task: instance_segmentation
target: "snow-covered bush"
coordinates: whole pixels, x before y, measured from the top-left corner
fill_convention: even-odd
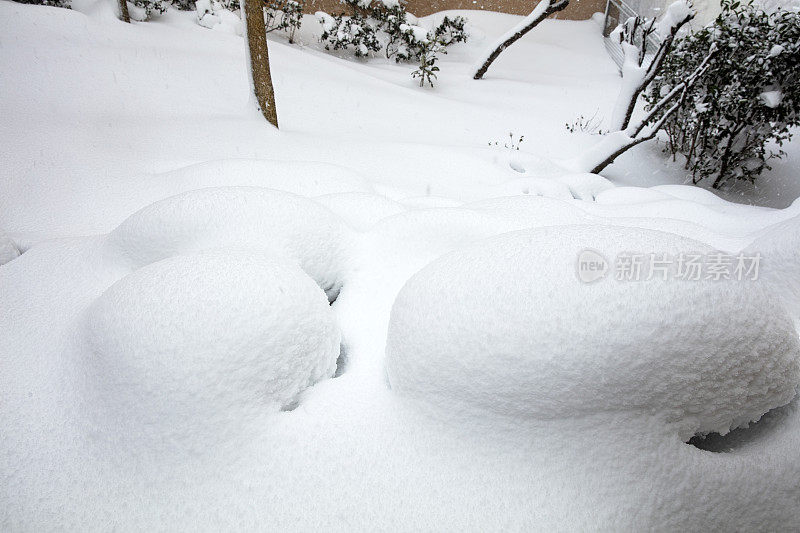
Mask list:
[[[301,27],[305,1],[287,0],[274,0],[272,1],[265,1],[265,19],[266,33],[277,30],[286,32],[289,37],[289,42],[293,44],[295,32]]]
[[[635,108],[640,96],[651,84],[674,49],[672,45],[679,31],[694,18],[695,13],[689,0],[677,0],[668,7],[663,17],[658,21],[637,16],[629,18],[617,30],[624,57],[622,68],[622,86],[616,102],[612,119],[612,132],[580,157],[567,164],[574,170],[598,174],[619,156],[635,146],[654,138],[669,118],[675,114],[685,100],[690,89],[710,67],[710,62],[719,51],[713,43],[704,49],[697,62],[669,87],[664,87],[650,103],[645,113],[633,120]],[[654,55],[648,52],[653,36],[657,37],[657,45]]]
[[[41,5],[55,7],[59,7],[69,9],[71,9],[71,0],[15,0],[16,2],[26,4]]]
[[[439,42],[445,46],[460,42],[466,42],[468,36],[465,29],[466,19],[460,16],[456,16],[452,18],[445,16],[440,24],[434,29],[434,38]]]
[[[196,0],[196,15],[198,24],[209,29],[221,29],[237,35],[242,35],[243,31],[242,22],[238,10],[239,3],[234,0],[220,2],[216,0]],[[236,8],[232,8],[233,2],[235,2]]]
[[[440,50],[452,44],[466,41],[467,37],[465,29],[466,20],[462,17],[452,17],[445,16],[438,26],[430,30],[419,25],[417,18],[405,10],[405,1],[399,0],[345,0],[344,2],[350,9],[350,14],[331,15],[321,11],[316,14],[323,28],[322,41],[326,43],[326,49],[347,49],[352,46],[358,58],[383,49],[387,58],[394,57],[396,61],[420,61],[424,55],[431,58],[431,42],[436,42]]]
[[[381,45],[377,37],[375,27],[363,16],[357,13],[352,16],[342,15],[331,16],[324,12],[317,12],[316,15],[322,25],[323,31],[321,38],[325,44],[325,48],[336,50],[353,48],[355,57],[366,57],[371,52],[375,52],[381,50]]]
[[[445,47],[458,42],[466,42],[467,36],[464,27],[466,22],[463,17],[450,18],[445,16],[441,23],[431,31],[419,25],[416,17],[406,12],[404,5],[399,2],[388,8],[384,3],[380,3],[372,10],[373,18],[379,21],[379,27],[387,36],[385,51],[387,58],[394,57],[397,62],[404,61],[421,60],[423,56],[431,56],[430,43],[437,43],[439,50],[446,53]]]
[[[166,0],[128,0],[128,8],[131,18],[135,20],[142,21],[150,20],[155,16],[165,13],[170,5],[170,2]]]
[[[742,179],[752,181],[765,169],[769,169],[768,160],[784,154],[773,145],[780,146],[791,138],[791,127],[800,124],[800,14],[778,8],[770,13],[753,4],[741,5],[738,1],[724,0],[722,12],[712,24],[677,41],[673,54],[666,58],[662,70],[654,79],[645,97],[651,106],[699,65],[712,45],[720,51],[710,62],[707,70],[687,92],[677,111],[665,120],[664,127],[669,137],[666,149],[674,154],[681,153],[686,157],[686,167],[692,174],[695,183],[708,178],[713,180],[712,187],[717,188],[730,180]]]
[[[195,0],[171,0],[171,6],[179,10],[186,11],[191,11],[196,9],[196,4]]]

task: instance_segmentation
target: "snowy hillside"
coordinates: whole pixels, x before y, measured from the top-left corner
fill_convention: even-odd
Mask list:
[[[570,172],[568,162],[598,142],[599,135],[566,128],[581,116],[609,120],[621,79],[605,50],[598,21],[547,21],[500,57],[484,80],[472,80],[474,61],[520,17],[468,11],[470,41],[450,47],[435,88],[422,88],[409,76],[412,67],[379,57],[363,61],[323,50],[318,22],[308,15],[294,45],[270,33],[270,59],[281,129],[276,131],[249,105],[244,42],[234,23],[207,29],[197,24],[194,13],[171,10],[152,22],[123,24],[106,1],[75,0],[70,10],[0,1],[0,494],[0,530],[11,531],[122,529],[328,531],[661,530],[800,529],[800,412],[794,399],[800,376],[800,144],[785,145],[788,155],[753,186],[736,186],[720,195],[685,183],[684,171],[653,142],[641,144],[600,175]]]

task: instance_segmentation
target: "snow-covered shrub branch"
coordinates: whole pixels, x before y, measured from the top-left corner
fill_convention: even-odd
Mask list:
[[[680,29],[695,16],[689,0],[679,0],[669,6],[663,18],[658,21],[639,18],[630,18],[618,28],[625,57],[623,69],[623,87],[617,102],[614,121],[617,128],[591,149],[572,163],[577,170],[595,173],[602,171],[620,155],[635,146],[653,138],[683,106],[692,88],[708,71],[719,50],[715,43],[709,43],[704,49],[699,61],[671,85],[658,93],[658,98],[650,101],[643,115],[632,122],[633,112],[639,95],[658,75],[673,50],[672,42]],[[649,36],[656,34],[660,39],[660,44],[652,59],[648,61],[647,47]]]
[[[265,11],[264,14],[265,19],[266,33],[278,30],[286,32],[289,37],[289,42],[293,44],[295,32],[301,27],[304,6],[305,4],[304,0],[272,0],[264,2]]]
[[[490,66],[505,49],[523,36],[539,24],[544,19],[553,14],[566,8],[569,4],[569,0],[540,0],[532,12],[519,23],[496,41],[482,58],[478,61],[478,67],[473,77],[477,80],[482,78]]]
[[[596,174],[603,170],[619,156],[635,146],[653,138],[663,128],[666,121],[678,111],[685,101],[689,90],[708,69],[711,61],[717,55],[718,51],[713,45],[708,51],[701,64],[692,72],[661,97],[659,101],[652,105],[642,117],[623,130],[618,130],[606,135],[601,141],[577,160],[575,165],[576,169]]]
[[[315,14],[322,25],[323,31],[321,38],[327,50],[346,50],[353,47],[355,57],[366,57],[371,52],[379,51],[381,46],[376,34],[375,28],[365,17],[358,13],[349,16],[342,14],[333,16],[321,11]]]
[[[611,130],[624,130],[628,125],[640,95],[653,80],[671,50],[675,37],[684,25],[694,18],[695,14],[689,2],[685,0],[670,4],[664,17],[656,23],[656,18],[630,17],[617,29],[624,58],[622,68],[622,87],[614,109]],[[657,49],[651,59],[648,48],[653,37],[659,40]]]
[[[26,4],[41,5],[55,7],[59,7],[69,9],[71,9],[71,0],[13,0],[19,3]]]
[[[800,124],[800,15],[796,10],[785,11],[780,8],[768,12],[756,4],[746,4],[725,0],[720,15],[712,24],[678,40],[674,52],[665,61],[661,71],[654,79],[644,97],[651,108],[702,62],[706,51],[713,45],[719,50],[701,77],[689,90],[676,111],[662,119],[668,138],[667,151],[686,156],[685,165],[696,183],[706,179],[713,179],[712,186],[718,188],[730,180],[742,179],[753,181],[768,165],[769,159],[783,155],[779,147],[791,138],[791,128]]]
[[[169,0],[128,0],[127,5],[130,17],[132,19],[139,21],[147,21],[158,15],[165,13],[170,5]]]

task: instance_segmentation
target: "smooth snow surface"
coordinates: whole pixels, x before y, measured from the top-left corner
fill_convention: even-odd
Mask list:
[[[361,231],[369,229],[382,219],[405,211],[407,207],[397,202],[376,194],[352,192],[353,193],[339,193],[323,195],[315,198],[317,202],[327,207],[344,219],[352,228]]]
[[[796,322],[800,325],[800,216],[796,216],[783,222],[770,227],[762,232],[747,249],[748,254],[761,254],[765,259],[763,274],[764,280],[784,302]]]
[[[664,233],[638,229],[585,226],[568,226],[511,233],[447,255],[415,274],[403,288],[393,306],[387,342],[387,369],[393,390],[457,409],[476,406],[510,417],[562,419],[607,412],[635,410],[664,420],[684,441],[696,433],[727,432],[791,401],[800,375],[798,338],[783,309],[756,282],[740,284],[722,282],[674,280],[674,266],[665,281],[660,273],[650,280],[618,280],[614,273],[594,283],[583,283],[576,274],[576,258],[586,249],[610,259],[632,249],[647,254],[707,253],[712,250],[700,243]]]

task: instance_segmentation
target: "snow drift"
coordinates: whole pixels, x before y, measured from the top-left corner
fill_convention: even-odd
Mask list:
[[[455,408],[471,405],[507,415],[551,419],[618,411],[633,411],[659,417],[685,439],[694,434],[716,431],[722,434],[758,418],[770,409],[790,402],[800,377],[798,338],[785,312],[757,282],[689,281],[658,276],[648,281],[618,281],[613,272],[592,284],[582,283],[575,274],[578,255],[587,248],[610,260],[625,252],[677,255],[681,252],[711,253],[710,248],[698,242],[665,233],[631,228],[567,226],[509,233],[443,256],[408,280],[392,307],[386,350],[386,363],[391,385],[397,392]]]
[[[763,278],[778,297],[782,300],[796,322],[800,325],[800,216],[796,216],[763,230],[747,249],[748,253],[761,254],[763,261]]]
[[[204,446],[212,439],[223,439],[267,412],[290,406],[302,390],[334,373],[340,340],[339,330],[323,292],[297,266],[257,253],[212,252],[172,257],[141,268],[108,288],[88,309],[85,322],[88,410],[93,410],[95,431],[111,439],[146,439],[146,446],[175,442],[183,446]]]
[[[339,217],[323,206],[311,200],[285,192],[255,187],[219,187],[191,191],[156,202],[132,215],[108,236],[106,245],[110,255],[121,257],[135,268],[175,255],[218,248],[263,250],[295,262],[331,296],[335,295],[341,284],[350,230]]]

